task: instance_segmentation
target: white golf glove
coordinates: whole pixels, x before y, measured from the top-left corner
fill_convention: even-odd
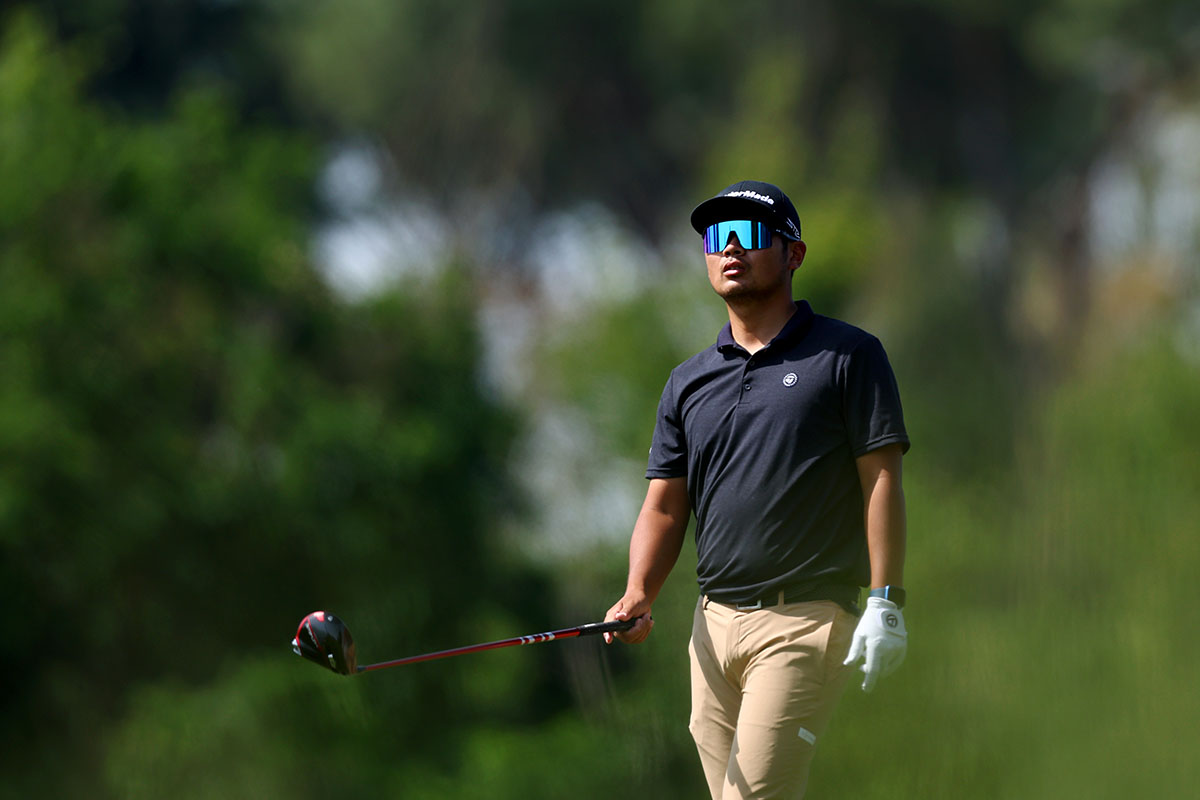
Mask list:
[[[856,627],[849,653],[843,664],[850,665],[865,655],[865,660],[861,668],[865,674],[862,689],[868,692],[872,690],[878,678],[888,676],[899,667],[905,658],[907,646],[907,634],[902,613],[894,602],[880,597],[869,597],[867,601],[867,606]]]

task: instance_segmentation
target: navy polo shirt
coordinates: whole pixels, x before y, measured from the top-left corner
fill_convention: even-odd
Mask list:
[[[736,343],[727,323],[715,344],[674,368],[660,399],[646,478],[685,477],[695,519],[700,591],[721,602],[749,603],[785,588],[809,597],[851,602],[869,578],[862,493],[855,458],[892,442],[909,448],[896,381],[882,345],[874,336],[851,325],[814,313],[806,301],[800,301],[792,318],[769,344],[752,355]]]

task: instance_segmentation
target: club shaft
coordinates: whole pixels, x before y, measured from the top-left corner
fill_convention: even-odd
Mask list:
[[[635,620],[595,623],[553,631],[517,637],[486,643],[472,645],[382,662],[358,667],[357,672],[364,672],[399,666],[501,648],[546,642],[606,632],[626,630],[633,626]]]

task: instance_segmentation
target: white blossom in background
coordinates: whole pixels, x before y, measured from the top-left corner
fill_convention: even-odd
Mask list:
[[[1195,276],[1200,245],[1200,111],[1177,110],[1150,112],[1134,124],[1129,144],[1109,153],[1096,167],[1091,183],[1089,241],[1097,265],[1105,272],[1124,269],[1130,262],[1155,261],[1173,279]]]
[[[491,238],[505,217],[502,209],[489,207],[485,198],[476,198],[471,218],[453,225],[426,203],[390,197],[384,187],[384,159],[378,149],[352,142],[333,152],[319,177],[318,192],[331,217],[314,235],[313,252],[321,276],[340,297],[355,303],[403,282],[434,279],[455,247],[463,246],[481,274],[478,319],[483,349],[481,384],[508,404],[537,410],[530,417],[534,426],[518,446],[514,472],[533,509],[532,520],[513,533],[515,543],[536,557],[554,559],[607,542],[625,541],[640,502],[644,464],[630,464],[607,450],[590,419],[538,392],[536,364],[540,344],[550,337],[570,334],[574,321],[596,305],[629,300],[663,277],[659,251],[621,227],[611,212],[591,204],[542,217],[524,239]]]

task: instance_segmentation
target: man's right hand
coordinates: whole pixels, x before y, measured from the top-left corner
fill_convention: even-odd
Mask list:
[[[628,593],[609,609],[605,616],[604,621],[637,619],[635,624],[629,631],[604,633],[604,641],[610,644],[616,639],[629,644],[640,643],[647,638],[654,624],[651,615],[650,602],[643,596],[636,596]]]

